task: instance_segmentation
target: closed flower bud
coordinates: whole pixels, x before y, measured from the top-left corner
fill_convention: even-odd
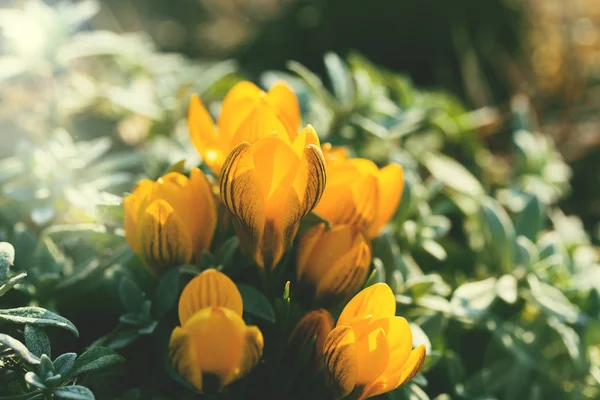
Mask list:
[[[346,305],[339,318],[335,327],[326,338],[323,351],[329,384],[339,397],[352,394],[352,398],[364,399],[391,391],[413,378],[421,370],[425,356],[424,344],[412,350],[412,334],[408,322],[403,318],[395,316],[396,302],[394,295],[387,284],[376,284],[361,291]]]
[[[188,124],[191,138],[193,143],[205,162],[218,177],[226,157],[236,145],[242,142],[254,143],[259,139],[275,131],[289,135],[289,140],[294,140],[297,135],[300,123],[300,112],[297,98],[287,84],[280,82],[276,84],[266,93],[250,82],[244,81],[237,84],[229,91],[222,104],[220,116],[216,127],[208,112],[202,104],[198,96],[194,95],[191,100],[188,115]]]
[[[193,167],[189,178],[182,174],[175,172],[169,173],[155,181],[143,180],[138,184],[133,193],[124,198],[124,208],[125,216],[124,225],[126,237],[133,250],[140,256],[146,265],[155,275],[159,275],[169,268],[178,265],[197,261],[201,251],[209,248],[216,226],[216,202],[209,181],[199,169]]]
[[[352,225],[364,231],[371,238],[377,236],[380,230],[387,224],[394,214],[400,201],[404,185],[403,170],[399,164],[392,164],[380,169],[370,160],[360,158],[348,159],[346,153],[338,148],[331,148],[327,145],[325,152],[327,159],[327,171],[328,177],[327,184],[321,200],[314,211],[335,225],[342,224]]]
[[[323,362],[323,347],[326,338],[333,328],[334,324],[333,318],[327,310],[323,309],[318,309],[308,313],[298,322],[289,338],[288,348],[288,352],[292,354],[293,361],[297,363],[300,356],[300,352],[310,351],[309,363],[316,369]]]
[[[179,303],[179,317],[181,325],[173,330],[169,344],[169,354],[173,365],[180,375],[201,392],[210,391],[217,391],[249,372],[258,362],[261,357],[264,344],[260,330],[254,326],[247,326],[242,318],[243,309],[241,296],[235,284],[224,274],[213,269],[209,269],[196,276],[183,290]]]
[[[328,307],[335,306],[347,300],[361,288],[367,276],[371,260],[371,250],[367,238],[357,229],[349,225],[341,225],[333,226],[329,229],[322,223],[301,234],[297,243],[297,277],[299,282],[310,287],[314,290],[314,298],[317,304]]]
[[[234,227],[239,238],[242,249],[253,257],[256,263],[261,267],[270,269],[278,263],[296,234],[300,220],[313,209],[319,200],[324,189],[326,177],[325,165],[317,134],[309,124],[292,143],[287,136],[274,133],[260,139],[252,144],[244,142],[236,146],[225,161],[221,175],[221,196],[224,204],[232,214]]]

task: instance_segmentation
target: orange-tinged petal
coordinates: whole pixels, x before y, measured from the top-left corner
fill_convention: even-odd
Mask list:
[[[223,139],[220,134],[216,131],[212,118],[198,97],[195,93],[191,98],[188,113],[188,127],[192,142],[206,164],[217,174],[218,174],[222,164],[227,154],[223,144]]]
[[[317,282],[317,301],[331,298],[334,303],[347,300],[351,295],[355,294],[357,290],[361,288],[365,281],[370,267],[371,259],[371,251],[370,247],[362,233],[359,232],[354,234],[347,250],[343,253],[338,255],[337,259],[332,261],[330,267],[325,270],[321,277]]]
[[[349,158],[348,151],[344,147],[338,146],[332,146],[331,143],[326,143],[322,145],[322,150],[325,158],[327,162],[339,160],[345,160]]]
[[[300,125],[301,115],[298,100],[292,89],[284,82],[277,82],[267,93],[265,97],[266,101],[277,110],[278,116],[286,126],[292,140],[293,140]]]
[[[221,272],[214,269],[207,269],[192,279],[185,287],[182,292],[179,302],[178,309],[180,324],[184,325],[195,313],[204,308],[213,306],[224,307],[233,310],[241,317],[243,312],[243,305],[240,293],[233,281],[226,275]]]
[[[240,316],[232,310],[221,307],[208,307],[197,312],[180,328],[184,333],[179,332],[171,337],[169,348],[169,353],[174,365],[183,377],[194,377],[199,374],[211,374],[217,377],[221,387],[228,383],[228,379],[238,367],[239,361],[242,356],[243,347],[245,343],[246,325]],[[200,391],[203,387],[197,387]]]
[[[193,223],[190,228],[195,251],[204,250],[209,249],[216,229],[218,216],[217,215],[217,209],[218,205],[214,195],[212,186],[205,175],[197,168],[192,168],[190,172],[190,177],[188,186],[190,191],[191,203],[187,205],[190,212],[187,216]]]
[[[235,147],[226,160],[221,175],[221,184],[220,191],[224,206],[234,215],[233,224],[240,241],[241,248],[252,256],[259,265],[264,264],[260,246],[265,227],[265,201],[260,183],[254,172],[254,163],[250,144],[244,142]]]
[[[358,363],[355,338],[352,328],[347,326],[340,326],[331,331],[327,337],[323,349],[329,386],[333,389],[337,396],[341,398],[351,393],[355,386],[357,381]]]
[[[356,343],[357,365],[356,384],[362,386],[369,384],[381,375],[385,370],[389,360],[390,354],[388,342],[385,332],[380,327],[369,332]]]
[[[196,365],[196,355],[198,354],[197,345],[200,345],[195,340],[191,339],[186,330],[180,327],[176,327],[172,332],[169,343],[169,356],[173,366],[184,379],[195,387],[197,390],[202,391],[203,387],[202,371]]]
[[[300,234],[297,246],[297,257],[296,268],[297,278],[300,282],[305,274],[310,274],[312,277],[315,265],[310,261],[314,249],[326,228],[325,223],[320,223],[304,233]]]
[[[231,375],[227,377],[224,384],[226,385],[238,379],[246,374],[256,366],[262,356],[264,344],[262,333],[256,326],[250,326],[246,328],[243,340],[242,349],[242,353],[236,367],[233,371]]]
[[[361,395],[360,399],[364,399],[388,392],[394,390],[414,377],[421,369],[423,365],[425,357],[425,346],[422,345],[412,351],[405,364],[394,374],[388,377],[382,377],[366,387]]]
[[[155,201],[146,209],[139,222],[138,231],[138,249],[140,249],[142,259],[151,269],[156,274],[162,272],[167,268],[190,262],[192,255],[193,248],[191,239],[182,222],[169,203],[164,200],[160,199]]]
[[[383,283],[378,283],[364,289],[355,296],[350,301],[343,310],[337,322],[337,326],[348,325],[352,325],[352,319],[370,315],[374,321],[379,318],[385,318],[395,316],[396,304],[395,297],[390,287]]]
[[[390,164],[379,171],[378,178],[379,204],[377,217],[370,227],[369,234],[372,238],[376,236],[384,225],[388,223],[395,213],[400,202],[404,186],[403,168],[397,164]]]
[[[298,135],[293,142],[294,151],[300,156],[301,156],[307,146],[311,145],[320,146],[320,142],[317,134],[312,125],[308,124]]]
[[[138,217],[140,213],[141,204],[152,188],[153,182],[149,180],[142,180],[137,185],[133,192],[124,198],[123,207],[124,205],[124,227],[126,238],[128,242],[134,251],[137,251],[137,235]]]

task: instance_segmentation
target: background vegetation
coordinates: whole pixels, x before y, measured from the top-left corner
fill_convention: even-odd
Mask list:
[[[594,399],[600,397],[600,304],[598,169],[597,85],[600,44],[598,10],[583,0],[561,19],[560,2],[370,1],[373,13],[365,13],[363,1],[307,1],[171,2],[45,3],[32,0],[1,10],[0,107],[0,243],[0,271],[0,398],[34,399],[47,395],[69,399],[123,399],[194,398],[165,367],[163,345],[176,296],[171,289],[178,276],[171,274],[158,282],[150,278],[123,239],[121,199],[141,177],[156,178],[183,159],[188,167],[201,162],[189,142],[185,118],[189,96],[196,91],[217,111],[224,93],[238,80],[249,77],[266,87],[283,77],[298,93],[305,122],[313,124],[323,141],[343,146],[382,165],[394,160],[404,166],[407,181],[401,205],[388,230],[374,241],[373,279],[388,282],[397,294],[399,313],[411,321],[416,343],[427,343],[428,356],[423,373],[388,398]],[[213,265],[231,270],[240,256],[236,241],[214,244]],[[274,309],[258,300],[249,313],[267,325]],[[551,36],[558,19],[568,34]],[[148,31],[150,35],[126,33],[123,29]],[[229,55],[237,61],[213,61]]]

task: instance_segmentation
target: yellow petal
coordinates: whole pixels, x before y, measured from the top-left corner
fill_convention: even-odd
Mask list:
[[[405,318],[399,317],[391,317],[389,318],[382,318],[375,321],[370,325],[368,329],[375,329],[379,328],[383,329],[386,335],[389,346],[390,356],[390,360],[385,371],[382,375],[384,378],[388,378],[399,370],[406,362],[412,350],[412,333],[409,325]]]
[[[378,178],[379,204],[377,217],[370,227],[369,234],[372,237],[376,237],[383,226],[388,223],[395,213],[400,202],[404,186],[403,168],[397,164],[390,164],[379,171]]]
[[[191,98],[188,113],[188,127],[193,145],[202,157],[203,160],[217,175],[226,156],[223,140],[224,140],[216,130],[212,118],[198,97],[195,93]]]
[[[300,115],[300,110],[297,97],[290,87],[284,82],[277,82],[267,93],[264,99],[278,111],[278,116],[286,126],[292,140],[293,140],[299,128],[301,118]]]
[[[123,207],[124,205],[124,227],[126,238],[128,242],[134,251],[137,251],[138,221],[140,212],[141,204],[148,195],[152,187],[153,182],[149,180],[142,180],[137,185],[133,192],[124,198]]]
[[[214,306],[227,308],[232,310],[241,317],[243,312],[243,305],[241,296],[237,287],[229,277],[221,272],[214,269],[209,269],[204,271],[195,277],[187,284],[183,290],[179,302],[178,309],[180,324],[184,325],[195,313],[204,308]]]
[[[371,250],[369,244],[363,234],[359,232],[352,232],[355,230],[346,225],[342,225],[350,232],[349,242],[346,243],[348,247],[341,252],[337,253],[335,258],[331,261],[326,269],[324,265],[320,266],[323,270],[321,277],[317,282],[317,291],[316,295],[317,301],[327,304],[335,304],[346,300],[360,289],[365,281],[370,267],[371,259]],[[323,249],[328,248],[322,243]],[[332,301],[326,301],[329,297]]]
[[[361,400],[391,391],[397,388],[411,379],[420,371],[423,365],[425,357],[425,346],[421,345],[410,353],[410,355],[403,367],[397,371],[394,375],[384,378],[379,379],[365,388],[360,398]]]
[[[388,363],[390,355],[389,351],[389,347],[385,332],[380,327],[369,332],[356,343],[357,365],[356,384],[362,386],[367,385],[372,382],[384,372]]]
[[[197,375],[210,374],[218,378],[220,388],[228,383],[228,379],[237,368],[242,353],[247,328],[241,317],[232,310],[221,307],[209,307],[201,310],[196,313],[182,326],[180,331],[175,330],[171,338],[169,346],[169,353],[175,367],[184,378],[190,377],[189,381],[193,384],[197,383]],[[195,386],[201,391],[202,387]]]
[[[262,101],[255,105],[246,117],[241,121],[234,131],[231,141],[231,145],[234,146],[244,141],[251,143],[255,142],[269,134],[276,133],[280,134],[282,139],[289,143],[288,131],[283,123],[278,117],[275,110]]]
[[[348,325],[352,325],[352,320],[356,318],[367,316],[371,316],[373,320],[381,318],[393,317],[395,315],[396,305],[395,297],[390,287],[383,283],[378,283],[364,289],[351,299],[349,303],[344,308],[338,320],[337,326]]]
[[[197,365],[196,355],[198,354],[197,345],[196,341],[191,340],[185,329],[177,326],[172,332],[169,343],[169,356],[173,366],[184,379],[201,392],[203,388],[202,372]]]
[[[188,206],[188,210],[192,212],[186,215],[193,223],[190,228],[195,251],[199,253],[202,250],[209,250],[217,224],[217,209],[218,205],[213,192],[212,186],[202,171],[197,168],[192,168],[190,172],[190,178],[188,186],[190,191],[191,202]]]
[[[252,83],[248,81],[241,81],[234,86],[227,94],[222,103],[220,115],[218,121],[219,131],[223,139],[227,141],[230,148],[238,144],[231,141],[236,132],[240,126],[254,110],[261,98],[265,94],[262,90]]]
[[[322,145],[322,150],[325,158],[327,162],[331,161],[340,160],[345,160],[349,158],[349,154],[345,148],[340,146],[332,146],[331,143],[326,143]]]
[[[246,330],[243,342],[241,355],[236,367],[233,372],[226,380],[225,385],[238,379],[246,374],[256,366],[262,356],[264,344],[262,333],[256,326],[249,326]]]
[[[264,265],[260,247],[265,225],[265,201],[260,184],[254,172],[254,163],[249,143],[241,143],[235,147],[227,158],[222,170],[220,192],[223,203],[233,216],[233,224],[240,241],[241,248],[252,256],[259,265]]]
[[[319,241],[325,229],[325,223],[320,223],[307,231],[299,235],[299,237],[296,248],[297,250],[296,266],[297,280],[302,281],[306,273],[306,279],[312,281],[314,276],[318,275],[314,272],[317,266],[316,266],[310,261],[315,247]]]
[[[145,211],[139,222],[138,243],[142,259],[150,268],[155,274],[159,274],[167,268],[190,262],[192,255],[192,243],[189,235],[181,220],[170,205],[165,201],[160,199],[153,202]]]
[[[343,397],[351,393],[355,386],[358,369],[358,363],[354,333],[351,327],[345,326],[340,326],[331,331],[325,341],[323,349],[324,359],[329,385],[339,398]]]

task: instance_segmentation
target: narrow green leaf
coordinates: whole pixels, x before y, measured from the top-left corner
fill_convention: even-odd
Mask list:
[[[248,313],[252,315],[273,323],[275,322],[275,313],[272,306],[266,297],[258,290],[251,286],[243,284],[237,284],[238,289],[242,297],[244,308],[244,313]]]
[[[145,295],[143,292],[131,279],[125,277],[121,279],[119,286],[119,292],[121,301],[127,311],[137,313],[141,311],[145,299]]]
[[[333,92],[340,103],[345,107],[351,107],[355,100],[355,91],[353,79],[346,65],[338,55],[332,52],[325,54],[324,61],[328,75],[332,84]]]
[[[542,230],[544,221],[544,212],[542,203],[537,196],[531,195],[525,206],[515,219],[515,230],[517,235],[521,235],[526,237],[532,241],[535,242],[540,231]]]
[[[157,286],[156,303],[157,312],[160,318],[164,315],[176,305],[180,292],[180,270],[177,268],[173,268],[166,272],[161,278]]]
[[[18,308],[4,310],[0,310],[0,321],[21,324],[28,324],[38,326],[53,326],[62,328],[67,330],[78,336],[79,334],[78,330],[69,320],[43,308],[37,307],[22,307]]]
[[[423,159],[424,164],[433,176],[443,182],[446,186],[463,194],[474,197],[478,197],[484,194],[485,192],[479,181],[462,165],[452,158],[439,154],[428,153]]]
[[[496,200],[486,196],[481,203],[480,215],[480,219],[484,236],[486,240],[486,248],[495,262],[496,262],[501,271],[508,272],[512,271],[513,267],[513,254],[516,241],[515,232],[510,218],[504,209]]]
[[[0,296],[4,295],[7,292],[11,289],[23,279],[27,276],[27,273],[23,272],[22,272],[8,279],[4,284],[0,285]]]

